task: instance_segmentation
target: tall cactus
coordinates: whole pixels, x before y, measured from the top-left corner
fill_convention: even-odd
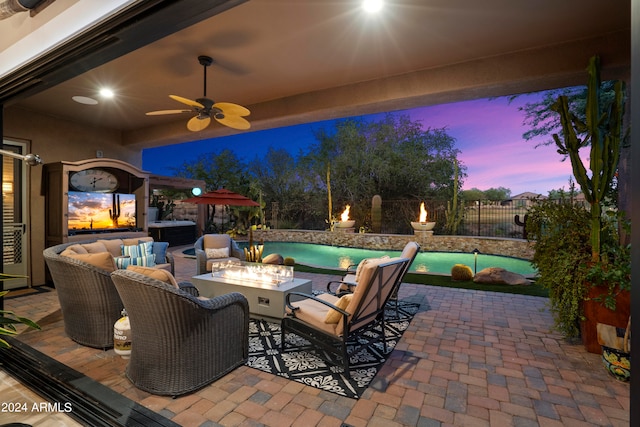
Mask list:
[[[109,210],[109,215],[112,221],[112,224],[114,228],[118,228],[118,220],[120,216],[121,209],[120,208],[120,199],[119,195],[113,194],[112,197],[112,209]]]
[[[382,215],[381,211],[381,207],[382,201],[381,196],[375,194],[372,199],[371,214],[371,225],[373,233],[381,233]]]
[[[459,206],[458,202],[459,182],[459,168],[457,160],[454,163],[454,172],[453,195],[452,201],[448,201],[445,213],[446,222],[445,227],[449,234],[456,235],[459,227],[463,219],[463,214],[464,206]]]
[[[570,111],[567,96],[560,96],[551,109],[559,114],[562,128],[562,137],[554,133],[553,138],[560,154],[569,156],[575,178],[591,208],[591,232],[592,260],[596,262],[600,260],[600,245],[602,202],[610,186],[617,169],[622,141],[626,136],[622,137],[622,126],[624,102],[624,84],[618,81],[614,84],[614,99],[611,105],[601,105],[600,92],[600,60],[598,56],[592,56],[587,69],[589,76],[587,88],[586,119],[584,123]],[[590,144],[590,177],[579,155],[579,149]],[[579,134],[585,134],[584,139],[579,138]]]

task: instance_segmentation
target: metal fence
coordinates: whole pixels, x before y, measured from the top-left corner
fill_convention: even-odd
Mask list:
[[[465,201],[462,220],[457,229],[457,235],[496,237],[523,238],[525,217],[528,208],[536,201],[530,200],[510,200],[496,201],[478,200],[476,201]],[[382,233],[395,234],[405,234],[412,233],[411,221],[418,221],[420,201],[412,200],[383,201],[382,206]],[[424,204],[428,212],[428,221],[436,221],[435,233],[447,234],[445,227],[447,216],[447,201],[428,201]]]

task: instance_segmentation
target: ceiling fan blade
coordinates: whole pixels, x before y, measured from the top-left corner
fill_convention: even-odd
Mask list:
[[[169,97],[176,101],[180,102],[187,105],[198,108],[205,108],[204,105],[200,104],[199,102],[182,97],[174,95],[169,95]]]
[[[218,108],[226,115],[245,116],[250,115],[250,111],[246,108],[240,105],[226,102],[218,102],[213,105],[213,107]]]
[[[144,113],[149,116],[160,115],[177,114],[181,113],[190,112],[194,112],[191,110],[160,110],[159,111],[155,111]]]
[[[195,132],[200,131],[204,129],[210,125],[211,119],[212,118],[208,117],[195,116],[189,120],[187,124],[187,128],[191,131]]]
[[[245,130],[250,128],[250,124],[247,120],[242,117],[238,116],[227,116],[220,118],[214,117],[218,122],[226,126],[236,129],[241,130]]]

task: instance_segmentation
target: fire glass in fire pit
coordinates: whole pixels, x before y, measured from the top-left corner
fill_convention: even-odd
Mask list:
[[[247,282],[247,281],[263,285],[278,286],[283,283],[293,280],[294,270],[292,266],[277,265],[245,262],[239,261],[229,261],[225,262],[215,263],[212,267],[212,273],[213,277],[217,277],[232,281]]]

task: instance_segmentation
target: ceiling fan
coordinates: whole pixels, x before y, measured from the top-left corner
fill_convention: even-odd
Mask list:
[[[236,104],[225,102],[216,102],[206,97],[207,79],[207,67],[213,64],[213,59],[208,56],[198,56],[199,63],[203,66],[204,74],[204,84],[203,97],[193,100],[175,95],[169,95],[169,97],[181,103],[188,105],[192,109],[161,110],[157,111],[147,112],[146,115],[161,115],[185,113],[193,113],[197,114],[187,122],[187,128],[191,131],[196,132],[205,129],[211,123],[211,117],[223,125],[236,129],[245,130],[250,128],[250,124],[244,117],[249,115],[250,111],[246,108]]]

